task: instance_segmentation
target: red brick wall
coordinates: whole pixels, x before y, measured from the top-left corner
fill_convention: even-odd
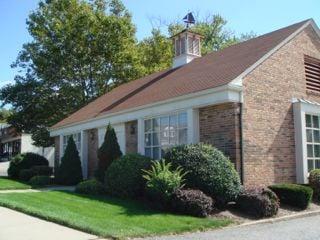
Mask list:
[[[304,65],[304,53],[320,59],[320,43],[313,30],[309,27],[280,49],[243,79],[244,98],[243,109],[244,171],[245,176],[244,181],[245,185],[266,185],[281,182],[296,182],[295,156],[294,125],[293,119],[292,98],[304,98],[320,102],[320,97],[306,92]]]
[[[88,178],[90,178],[94,176],[94,173],[97,168],[98,164],[98,159],[97,155],[98,147],[98,129],[90,129],[92,130],[88,130],[88,171]]]
[[[132,121],[130,122],[126,122],[125,125],[125,129],[126,147],[126,153],[137,153],[138,137],[137,121]]]
[[[230,157],[231,161],[234,162],[239,173],[241,169],[240,159],[241,155],[240,130],[240,103],[227,103],[223,104],[205,107],[199,109],[199,120],[200,142],[208,143],[216,147],[220,150],[225,153],[226,156]]]

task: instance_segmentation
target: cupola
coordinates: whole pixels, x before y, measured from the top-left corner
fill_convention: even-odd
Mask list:
[[[189,30],[189,25],[195,23],[192,13],[189,13],[184,19],[184,20],[187,24],[187,28],[172,37],[173,42],[174,46],[174,53],[173,68],[175,68],[186,64],[190,62],[194,59],[200,57],[201,57],[201,40],[202,36],[201,35],[196,33]]]

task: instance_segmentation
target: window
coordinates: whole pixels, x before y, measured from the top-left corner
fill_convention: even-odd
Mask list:
[[[320,120],[318,115],[314,115],[306,114],[306,132],[307,150],[308,170],[309,172],[314,169],[320,168],[320,127],[319,120]]]
[[[187,144],[187,112],[182,112],[170,115],[162,116],[155,118],[150,119],[146,119],[144,122],[145,135],[144,139],[145,149],[145,155],[150,157],[154,159],[159,159],[162,157],[164,150],[170,146],[182,144]]]
[[[81,149],[81,133],[74,133],[76,134],[68,135],[63,136],[63,152],[65,151],[68,141],[69,137],[71,137],[72,136],[76,145],[77,149],[80,155]]]
[[[181,51],[180,49],[181,54],[185,54],[186,52],[185,53],[186,47],[186,43],[185,39],[187,39],[185,37],[181,37],[180,42]]]
[[[304,61],[305,65],[306,83],[307,90],[310,90],[315,91],[320,93],[320,60],[312,57],[308,56],[305,55]]]

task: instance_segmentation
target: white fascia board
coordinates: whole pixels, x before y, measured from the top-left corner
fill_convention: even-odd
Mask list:
[[[60,135],[70,134],[84,130],[95,128],[104,127],[109,123],[114,124],[122,123],[142,118],[146,118],[171,112],[183,110],[191,108],[195,108],[227,102],[241,102],[241,95],[242,87],[230,84],[191,94],[186,95],[168,100],[146,105],[120,112],[105,115],[92,119],[63,127],[50,130],[50,136],[52,137]]]
[[[235,85],[240,84],[242,85],[242,81],[246,75],[247,76],[250,73],[257,67],[261,64],[271,56],[277,51],[290,41],[301,32],[309,25],[311,25],[319,37],[320,39],[320,33],[319,29],[313,19],[308,20],[306,23],[293,33],[280,43],[274,48],[267,53],[261,58],[256,62],[248,68],[233,80],[230,82]]]

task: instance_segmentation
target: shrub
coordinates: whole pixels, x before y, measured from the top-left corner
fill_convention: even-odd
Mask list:
[[[214,202],[211,197],[207,196],[203,192],[199,190],[185,189],[178,189],[172,194],[171,205],[172,210],[178,213],[194,216],[199,217],[205,217],[209,215],[213,209]]]
[[[251,189],[243,190],[240,194],[237,200],[237,206],[242,210],[248,214],[257,217],[270,217],[276,215],[278,211],[279,207],[279,200],[275,193],[273,192],[269,189],[258,188],[256,189]]]
[[[122,155],[115,131],[114,130],[114,129],[109,122],[107,127],[105,135],[103,144],[101,146],[98,150],[98,168],[96,171],[95,175],[98,180],[102,182],[104,181],[105,173],[108,168],[114,160],[120,158]]]
[[[35,176],[35,172],[31,169],[22,169],[19,173],[19,178],[21,181],[28,182],[31,178]]]
[[[151,163],[151,159],[147,157],[137,154],[127,154],[116,160],[112,162],[110,166],[107,170],[105,176],[105,184],[107,192],[114,196],[121,197],[135,197],[139,196],[143,193],[145,186],[145,181],[142,176],[142,169],[148,169]]]
[[[30,179],[29,183],[30,185],[38,187],[50,185],[51,183],[52,182],[50,177],[46,175],[38,175],[40,176],[35,176]]]
[[[320,169],[316,169],[311,171],[309,176],[309,180],[310,188],[311,186],[314,191],[314,194],[315,196],[318,200],[319,202],[320,198]]]
[[[105,191],[103,184],[95,179],[91,179],[79,183],[76,187],[75,191],[78,193],[82,194],[97,195],[103,194]]]
[[[35,166],[31,168],[34,172],[36,176],[51,176],[53,173],[53,168],[48,166]]]
[[[23,170],[19,166],[23,159],[23,156],[25,155],[19,154],[17,155],[11,159],[8,170],[7,171],[9,177],[14,179],[18,179],[19,178],[19,174],[20,170]]]
[[[61,163],[57,169],[56,174],[56,180],[58,184],[73,185],[78,184],[82,179],[82,172],[81,163],[78,151],[72,136],[68,140],[67,146],[65,150],[64,154],[61,160]]]
[[[183,145],[171,148],[166,153],[164,158],[168,161],[172,163],[174,167],[180,166],[189,173],[186,177],[186,186],[190,188],[197,189],[214,198],[221,204],[230,201],[235,200],[240,191],[240,181],[239,176],[234,167],[227,157],[224,156],[223,153],[210,145],[202,144],[193,144],[191,145]]]
[[[16,179],[19,177],[19,172],[23,169],[29,169],[33,167],[33,166],[37,166],[41,165],[48,166],[49,164],[48,160],[44,157],[38,154],[27,152],[29,153],[20,154],[16,155],[10,162],[10,164],[8,169],[8,173],[9,177]]]
[[[183,173],[183,169],[180,167],[178,167],[174,170],[172,170],[172,163],[166,163],[164,159],[160,161],[152,161],[152,165],[150,170],[142,170],[146,174],[142,176],[147,180],[146,184],[146,188],[148,196],[153,200],[162,200],[163,203],[166,203],[170,198],[173,192],[182,187],[186,173]]]
[[[276,193],[279,198],[281,203],[287,204],[302,209],[306,209],[309,205],[312,199],[313,192],[312,188],[305,186],[294,184],[278,184],[276,185],[270,186],[269,188]]]

